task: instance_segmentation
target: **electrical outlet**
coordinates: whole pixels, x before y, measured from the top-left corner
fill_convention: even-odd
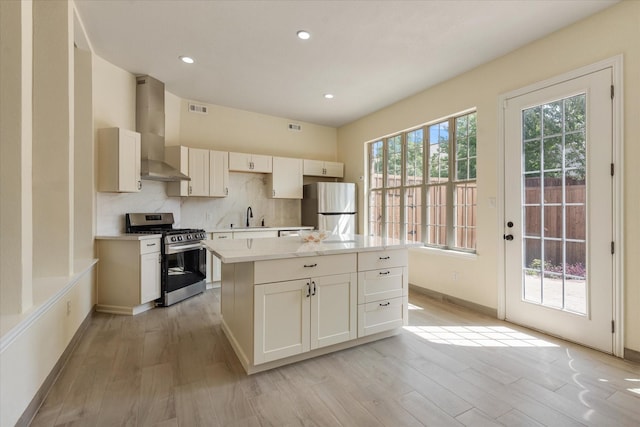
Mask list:
[[[67,315],[68,317],[71,313],[71,301],[67,301]]]

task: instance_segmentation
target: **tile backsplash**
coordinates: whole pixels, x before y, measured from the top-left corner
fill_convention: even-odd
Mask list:
[[[260,225],[262,220],[268,226],[298,226],[301,220],[300,200],[274,199],[268,198],[266,175],[262,174],[230,172],[229,185],[229,196],[224,198],[178,197],[170,197],[166,195],[166,184],[162,182],[142,180],[142,190],[138,193],[97,193],[97,235],[106,235],[124,232],[124,214],[131,212],[174,212],[175,227],[202,228],[208,230],[223,228],[229,228],[232,223],[234,227],[242,227],[246,225],[246,214],[248,206],[252,207],[253,216],[250,220],[250,226]]]

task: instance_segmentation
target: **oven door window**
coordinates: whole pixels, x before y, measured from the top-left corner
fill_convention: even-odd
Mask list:
[[[195,249],[172,254],[165,254],[165,259],[163,265],[163,270],[162,279],[164,292],[170,292],[198,282],[205,279],[206,275],[206,254],[205,249]]]

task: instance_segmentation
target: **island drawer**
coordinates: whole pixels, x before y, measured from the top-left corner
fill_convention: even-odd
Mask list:
[[[393,267],[400,267],[408,265],[408,251],[405,249],[398,249],[396,250],[386,250],[358,253],[358,271],[375,270]]]
[[[277,282],[338,274],[356,272],[356,253],[352,254],[325,255],[321,256],[292,258],[275,260],[255,261],[254,266],[254,284]]]
[[[213,232],[211,238],[214,240],[220,240],[224,239],[229,240],[233,239],[233,233],[231,232],[215,232],[214,234]]]
[[[367,271],[358,273],[358,303],[361,304],[387,299],[400,297],[405,294],[403,287],[403,267],[395,267],[386,269]]]
[[[148,239],[140,240],[140,253],[141,255],[149,253],[158,252],[160,252],[161,249],[160,244],[160,240],[159,238],[157,239]]]
[[[358,337],[361,337],[397,328],[403,326],[404,301],[407,300],[403,297],[395,298],[358,305]]]

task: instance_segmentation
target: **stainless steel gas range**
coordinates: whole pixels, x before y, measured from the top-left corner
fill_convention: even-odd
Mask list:
[[[173,228],[174,218],[172,213],[127,213],[125,217],[126,233],[162,234],[161,257],[161,297],[156,301],[156,305],[163,306],[169,306],[190,297],[203,292],[206,287],[206,253],[201,241],[205,239],[205,230],[199,229]]]

